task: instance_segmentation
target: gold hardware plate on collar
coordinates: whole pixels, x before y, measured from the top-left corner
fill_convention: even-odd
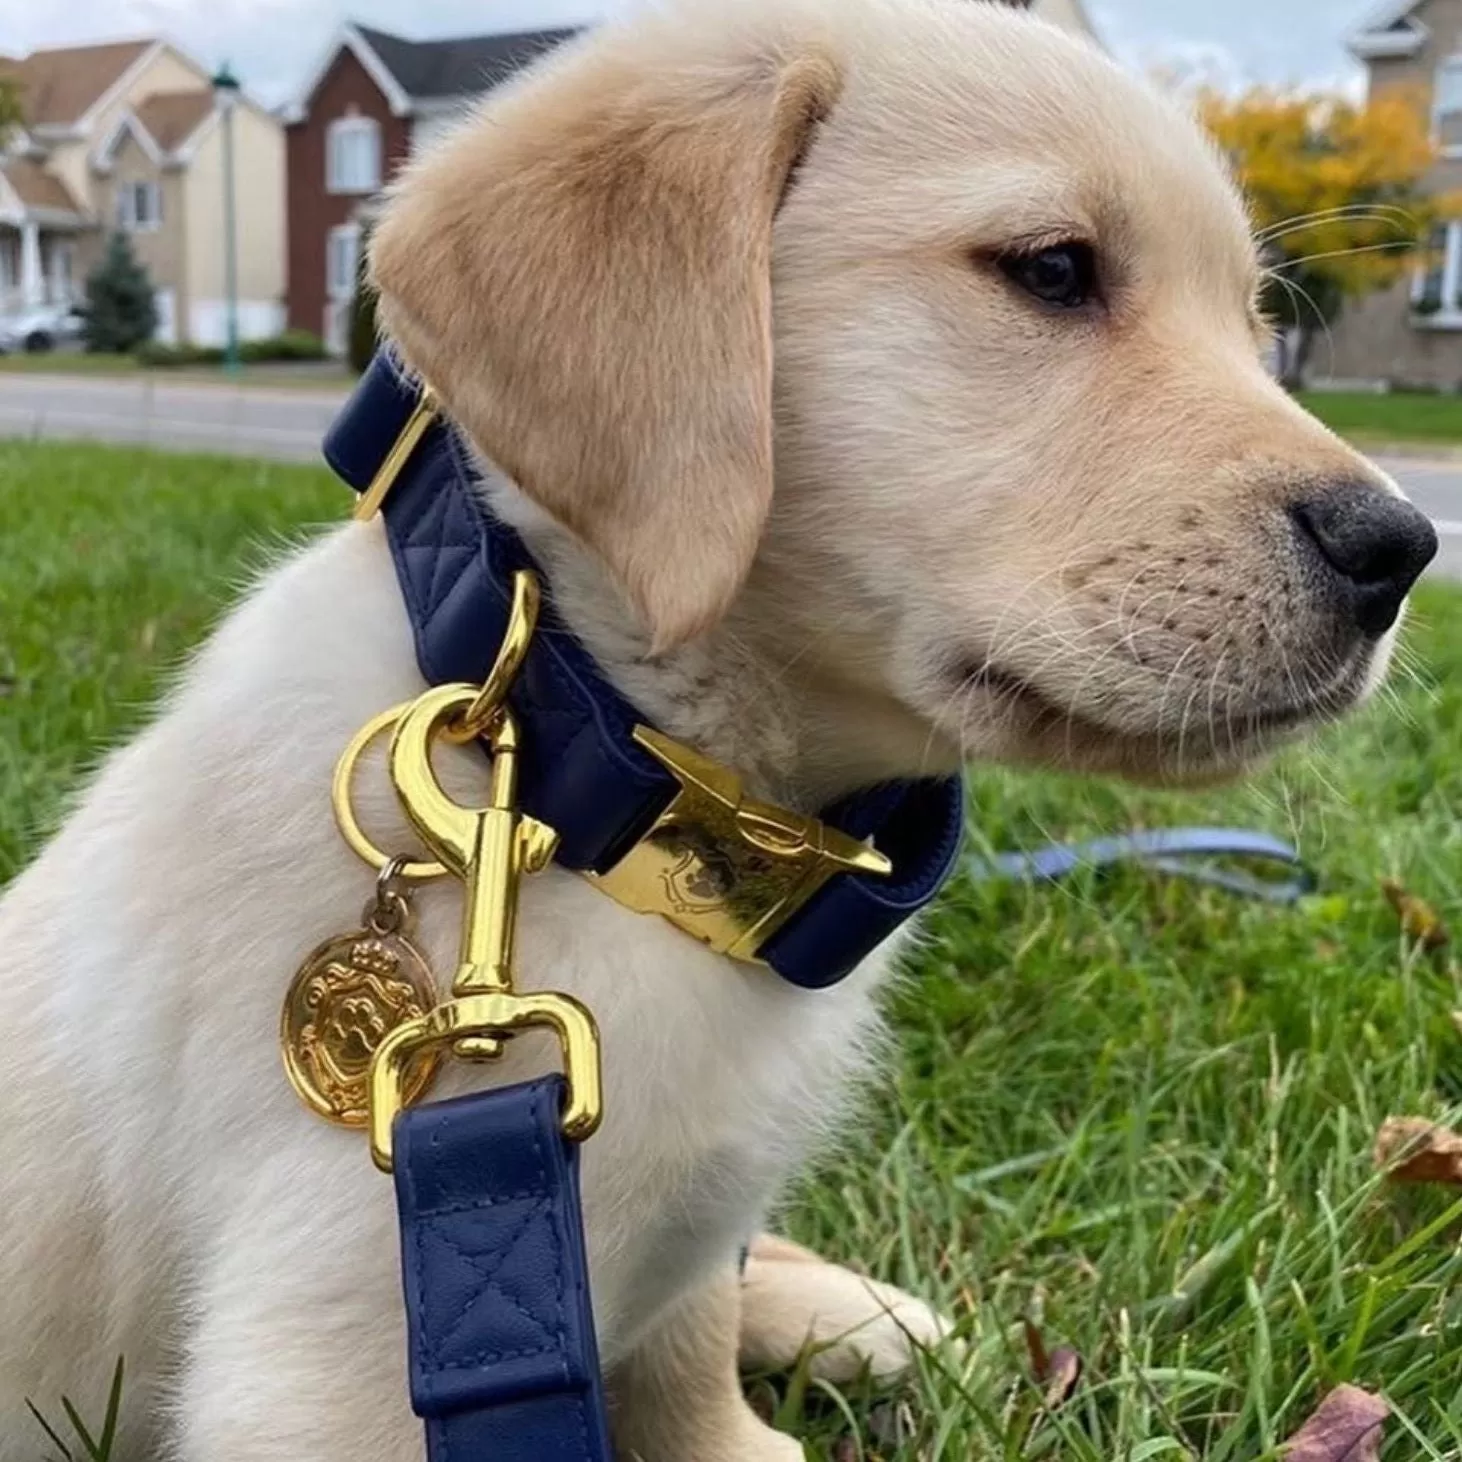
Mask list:
[[[431,388],[424,387],[416,407],[374,478],[358,502],[353,515],[357,521],[369,521],[376,517],[412,455],[441,413],[439,403]]]
[[[875,849],[815,819],[746,797],[739,778],[717,763],[643,725],[635,729],[635,740],[675,775],[681,790],[640,841],[608,873],[588,876],[596,886],[623,905],[639,913],[657,914],[719,953],[744,961],[756,961],[763,946],[830,878],[841,872],[886,875],[893,870],[890,861]]]

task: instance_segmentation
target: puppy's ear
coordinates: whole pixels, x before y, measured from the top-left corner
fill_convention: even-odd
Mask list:
[[[386,328],[485,454],[598,554],[644,617],[656,651],[681,643],[714,623],[738,592],[755,554],[772,496],[771,225],[783,192],[815,123],[832,104],[838,84],[837,69],[819,53],[712,64],[629,45],[622,37],[614,44],[592,41],[492,104],[450,143],[405,175],[377,228],[371,256]]]

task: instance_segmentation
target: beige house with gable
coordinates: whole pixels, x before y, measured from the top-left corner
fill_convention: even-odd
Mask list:
[[[1318,346],[1314,366],[1336,383],[1462,390],[1462,220],[1453,220],[1438,228],[1423,263],[1394,288],[1351,304],[1333,329],[1333,354]],[[1417,96],[1428,111],[1441,156],[1429,182],[1435,193],[1462,193],[1462,0],[1386,0],[1350,39],[1350,49],[1367,67],[1370,94],[1398,88]]]
[[[0,60],[0,71],[19,88],[25,125],[0,154],[0,314],[80,299],[86,277],[100,260],[113,230],[126,232],[157,288],[161,339],[217,345],[226,334],[224,128],[207,69],[163,40],[137,41],[39,51],[19,60]],[[285,170],[283,129],[272,115],[242,96],[233,113],[240,333],[245,339],[275,334],[282,328],[285,285]]]

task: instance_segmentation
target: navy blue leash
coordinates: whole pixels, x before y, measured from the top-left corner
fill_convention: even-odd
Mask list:
[[[412,1407],[425,1422],[429,1462],[610,1462],[612,1455],[590,1302],[578,1183],[578,1146],[560,1131],[563,1079],[556,1075],[533,1083],[404,1110],[395,1122],[393,1148],[408,1326]]]
[[[1279,904],[1292,904],[1316,889],[1317,879],[1292,846],[1267,834],[1224,828],[1187,828],[1144,831],[1076,844],[1054,844],[1031,853],[1006,853],[987,858],[972,854],[966,860],[966,871],[976,882],[1000,879],[1053,883],[1084,868],[1104,869],[1132,861],[1157,871],[1217,887],[1236,894]],[[1241,859],[1251,863],[1276,865],[1288,871],[1289,877],[1270,878],[1218,863],[1218,859]]]

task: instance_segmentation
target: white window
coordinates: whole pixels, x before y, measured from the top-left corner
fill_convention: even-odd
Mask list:
[[[359,228],[354,224],[331,229],[327,241],[326,281],[328,298],[338,301],[349,300],[354,294],[358,281],[359,263]]]
[[[1442,328],[1456,328],[1462,321],[1462,220],[1438,225],[1429,241],[1421,262],[1413,276],[1412,303],[1415,315]]]
[[[117,226],[127,232],[149,232],[158,230],[162,221],[162,198],[160,186],[155,182],[123,182],[117,187]]]
[[[1441,64],[1436,75],[1434,103],[1434,125],[1437,141],[1445,156],[1462,157],[1462,56],[1453,56]]]
[[[357,115],[338,119],[331,123],[327,131],[327,190],[335,194],[369,194],[379,190],[382,182],[382,140],[380,124],[370,118]]]
[[[1423,313],[1434,313],[1442,308],[1444,283],[1450,231],[1446,224],[1436,226],[1428,239],[1413,277],[1412,302],[1417,311]]]

